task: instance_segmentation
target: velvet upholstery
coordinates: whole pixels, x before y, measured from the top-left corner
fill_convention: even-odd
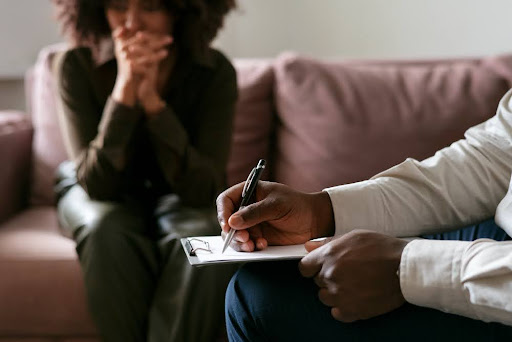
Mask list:
[[[49,205],[54,203],[53,189],[54,170],[59,163],[66,159],[66,154],[62,137],[59,130],[59,124],[56,113],[56,95],[55,90],[56,86],[53,74],[53,63],[56,53],[65,49],[65,45],[57,44],[45,48],[40,52],[37,60],[30,77],[31,84],[27,85],[31,111],[31,115],[34,128],[34,138],[32,160],[30,202],[33,205]]]
[[[233,139],[227,171],[228,184],[232,185],[244,181],[251,170],[261,158],[268,159],[274,118],[273,99],[273,93],[274,75],[271,62],[262,60],[242,60],[235,63],[239,88],[239,96],[234,120]],[[268,171],[262,177],[262,179],[268,178]]]
[[[0,274],[3,278],[0,282],[0,336],[95,336],[95,330],[89,318],[85,305],[85,293],[79,264],[77,262],[73,241],[64,237],[59,233],[55,209],[48,206],[37,206],[23,211],[5,222],[0,229]]]
[[[293,55],[282,55],[275,65],[276,82],[275,95],[276,105],[281,124],[278,128],[275,170],[275,180],[305,191],[319,191],[327,187],[364,180],[410,157],[421,160],[430,156],[436,151],[463,137],[465,130],[493,116],[500,99],[510,87],[512,80],[510,74],[497,72],[511,62],[511,57],[480,59],[462,59],[435,61],[360,62],[324,62]]]
[[[13,111],[5,112],[0,115],[0,223],[21,209],[25,203],[26,195],[28,188],[28,181],[33,130],[28,117],[22,113]]]

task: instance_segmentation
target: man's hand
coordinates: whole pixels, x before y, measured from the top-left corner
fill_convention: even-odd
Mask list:
[[[334,318],[343,322],[350,322],[375,317],[391,311],[401,306],[405,301],[400,288],[399,278],[397,272],[400,262],[402,253],[407,241],[374,232],[361,230],[355,230],[343,236],[331,240],[331,238],[318,242],[311,241],[306,244],[306,248],[310,253],[303,258],[299,265],[300,271],[304,277],[313,277],[316,284],[320,287],[318,295],[321,302],[332,308],[331,313]]]
[[[313,238],[332,235],[334,231],[334,220],[331,202],[328,194],[324,192],[309,194],[296,191],[282,184],[260,181],[256,189],[255,196],[256,202],[238,211],[243,188],[245,182],[236,185],[223,192],[217,199],[218,219],[224,234],[229,232],[230,228],[237,229],[231,247],[236,250],[249,252],[263,249],[270,245],[282,245],[301,244]]]

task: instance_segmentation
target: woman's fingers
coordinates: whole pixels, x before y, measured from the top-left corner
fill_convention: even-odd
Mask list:
[[[144,66],[148,66],[158,62],[165,58],[168,54],[167,50],[161,50],[154,54],[149,54],[141,56],[142,57],[134,58],[132,61],[135,66],[143,65]]]
[[[121,50],[129,54],[144,53],[152,53],[160,50],[165,48],[173,42],[173,38],[169,36],[161,35],[157,35],[145,32],[139,32],[131,37],[127,39],[121,41]]]
[[[153,55],[148,55],[140,57],[133,59],[128,59],[127,62],[131,71],[136,74],[142,75],[150,71],[151,68],[158,63],[167,56],[168,52],[165,50],[160,51],[160,52]]]
[[[123,50],[121,53],[125,59],[130,60],[136,60],[144,57],[151,56],[166,57],[168,53],[168,49],[164,47],[154,50],[148,50],[146,47],[134,45],[125,51]],[[158,61],[161,58],[157,58]]]
[[[128,38],[129,36],[129,29],[126,28],[122,26],[121,26],[119,27],[118,27],[112,32],[112,36],[114,40],[123,40]]]

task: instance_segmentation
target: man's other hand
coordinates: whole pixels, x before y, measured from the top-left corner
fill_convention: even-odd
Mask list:
[[[303,258],[299,265],[300,271],[304,277],[313,278],[315,282],[320,288],[318,293],[320,301],[331,308],[331,313],[334,318],[343,322],[350,322],[375,317],[391,311],[401,306],[405,301],[401,292],[399,279],[397,272],[400,262],[402,253],[408,241],[406,241],[371,231],[355,230],[341,237],[317,242],[311,241],[306,244],[306,248],[310,253]]]

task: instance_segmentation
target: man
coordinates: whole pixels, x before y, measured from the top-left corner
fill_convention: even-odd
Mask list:
[[[512,170],[512,90],[501,101],[496,115],[489,120],[468,130],[464,139],[438,152],[432,157],[421,162],[410,159],[366,181],[327,189],[320,193],[308,194],[295,191],[281,184],[260,182],[256,192],[256,202],[235,213],[240,201],[243,183],[226,190],[217,199],[219,221],[224,232],[232,228],[237,230],[231,247],[248,253],[268,246],[305,243],[309,254],[299,262],[247,264],[232,279],[226,296],[226,317],[230,341],[298,341],[307,340],[330,341],[376,340],[410,341],[501,341],[512,338],[512,230],[512,191],[506,192]],[[323,241],[308,241],[322,236],[333,236]],[[399,239],[416,236],[424,237],[416,239]]]

